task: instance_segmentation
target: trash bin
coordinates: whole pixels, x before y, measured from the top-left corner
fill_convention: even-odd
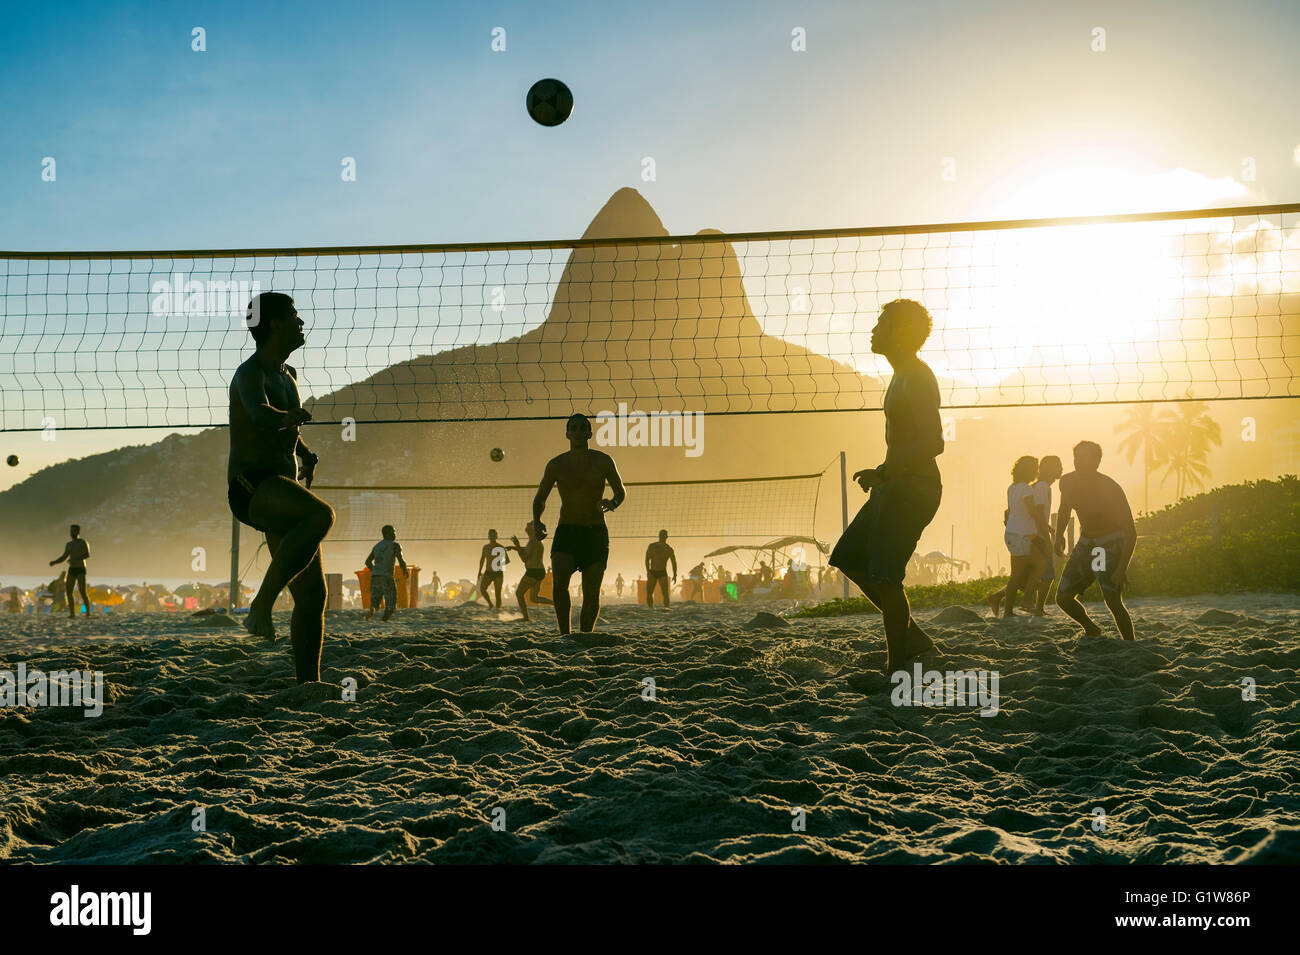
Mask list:
[[[637,586],[637,597],[638,603],[644,605],[647,600],[647,580],[643,578],[637,578],[636,582]]]
[[[359,584],[363,609],[370,609],[371,604],[370,597],[370,581],[371,573],[369,569],[360,569],[356,573]]]
[[[326,610],[342,610],[342,586],[343,574],[325,574],[327,597]]]
[[[407,585],[407,576],[403,571],[400,565],[395,563],[393,569],[393,576],[396,592],[396,605],[398,609],[403,609],[409,607],[409,591]]]
[[[418,608],[420,595],[419,586],[420,567],[412,564],[408,564],[409,575],[408,576],[408,606],[412,608]]]

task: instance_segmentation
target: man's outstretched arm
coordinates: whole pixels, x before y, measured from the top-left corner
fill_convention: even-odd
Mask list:
[[[49,562],[49,566],[53,566],[66,560],[69,556],[68,546],[66,544],[63,553],[57,558]]]

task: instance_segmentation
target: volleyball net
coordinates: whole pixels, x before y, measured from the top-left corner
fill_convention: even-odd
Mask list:
[[[620,402],[649,411],[731,414],[856,411],[880,408],[888,366],[870,351],[870,333],[881,305],[897,297],[919,299],[934,314],[935,330],[922,352],[940,379],[946,408],[1300,396],[1300,203],[1162,214],[828,230],[511,243],[163,252],[0,252],[0,431],[225,426],[229,379],[253,348],[244,320],[247,301],[260,290],[290,293],[307,325],[307,345],[295,358],[301,391],[317,422],[414,422],[559,418],[580,410],[594,415]]]
[[[824,469],[819,473],[759,478],[680,481],[626,482],[627,501],[606,518],[612,539],[654,538],[661,529],[671,528],[673,538],[764,538],[811,533]],[[537,484],[484,486],[367,486],[315,485],[312,490],[334,507],[337,518],[329,536],[331,543],[375,543],[384,524],[398,528],[403,540],[427,542],[483,540],[489,529],[498,529],[503,539],[514,533],[524,538],[524,527],[532,518],[532,506]],[[552,528],[558,521],[558,495],[553,492],[543,519]]]

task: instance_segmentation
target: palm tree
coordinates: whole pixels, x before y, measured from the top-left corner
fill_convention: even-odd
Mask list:
[[[1125,435],[1118,448],[1125,456],[1128,463],[1132,464],[1139,451],[1144,455],[1144,499],[1143,510],[1149,513],[1149,482],[1152,470],[1163,464],[1166,452],[1165,439],[1168,427],[1173,420],[1167,409],[1159,410],[1151,404],[1129,405],[1124,421],[1117,425],[1115,430]]]
[[[1167,467],[1162,485],[1172,477],[1176,478],[1176,498],[1180,501],[1188,490],[1204,488],[1211,473],[1207,460],[1212,445],[1222,445],[1221,427],[1209,414],[1208,405],[1202,401],[1190,401],[1179,403],[1176,413],[1167,419],[1164,425],[1165,460],[1161,463]]]

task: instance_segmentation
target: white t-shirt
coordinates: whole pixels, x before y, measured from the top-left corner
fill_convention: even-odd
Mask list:
[[[1025,535],[1035,535],[1037,527],[1031,515],[1026,509],[1022,502],[1027,499],[1032,502],[1034,495],[1031,486],[1023,481],[1009,486],[1007,494],[1009,515],[1006,526],[1006,532],[1010,534]]]
[[[1031,486],[1034,502],[1050,530],[1052,507],[1052,492],[1051,485],[1044,480]]]

